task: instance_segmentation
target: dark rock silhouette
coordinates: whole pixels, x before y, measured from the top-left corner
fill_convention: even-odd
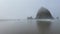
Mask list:
[[[36,16],[36,19],[53,19],[53,18],[49,10],[43,7],[41,7],[38,12]]]
[[[27,19],[33,19],[32,16],[31,17],[27,17]]]

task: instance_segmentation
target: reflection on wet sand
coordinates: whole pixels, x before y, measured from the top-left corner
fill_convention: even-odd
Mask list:
[[[51,22],[49,21],[37,21],[37,26],[40,33],[41,34],[50,34],[49,31],[50,33],[50,28]]]
[[[1,20],[0,25],[0,34],[60,34],[60,20],[56,20],[49,22],[51,21],[35,21],[31,20],[30,22],[30,19],[27,23],[27,20],[23,21],[25,20],[21,21],[4,21],[2,22]]]

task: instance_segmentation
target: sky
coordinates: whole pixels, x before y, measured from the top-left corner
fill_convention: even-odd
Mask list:
[[[54,18],[55,17],[60,17],[59,13],[60,15],[60,3],[59,5],[60,1],[60,0],[0,0],[0,19],[26,19],[28,17],[33,16],[31,17],[35,18],[38,11],[42,6],[46,8],[50,11]]]

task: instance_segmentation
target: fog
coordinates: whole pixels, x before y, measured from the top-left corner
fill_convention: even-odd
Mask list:
[[[24,19],[28,17],[28,16],[32,16],[34,19],[37,13],[41,6],[42,8],[42,6],[48,9],[48,11],[49,9],[51,13],[54,17],[58,17],[56,16],[60,17],[59,16],[60,11],[59,13],[60,9],[60,3],[59,5],[60,1],[59,3],[60,0],[0,0],[0,19]]]

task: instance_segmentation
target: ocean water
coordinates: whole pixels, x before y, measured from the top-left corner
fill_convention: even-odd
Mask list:
[[[58,19],[51,21],[42,21],[30,20],[18,20],[20,21],[16,20],[18,21],[12,21],[14,20],[10,21],[12,20],[8,21],[10,20],[6,21],[0,21],[0,34],[60,34],[60,20],[56,20]]]

